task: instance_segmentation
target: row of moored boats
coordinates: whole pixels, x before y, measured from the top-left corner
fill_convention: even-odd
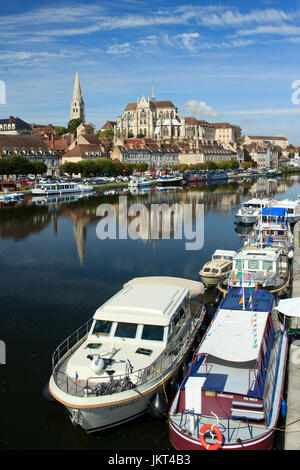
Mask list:
[[[49,390],[52,397],[66,407],[73,423],[79,425],[87,432],[101,431],[126,423],[149,411],[160,416],[168,416],[169,435],[172,446],[179,450],[228,449],[269,449],[272,445],[275,429],[283,403],[284,383],[288,346],[286,319],[280,312],[278,300],[289,284],[289,261],[292,255],[293,239],[288,209],[275,203],[271,206],[263,207],[256,220],[245,246],[238,252],[216,252],[211,263],[211,272],[201,270],[201,282],[171,277],[148,277],[136,278],[126,283],[121,290],[99,308],[91,319],[62,343],[53,354]],[[223,295],[212,320],[204,303],[205,289],[215,284]]]

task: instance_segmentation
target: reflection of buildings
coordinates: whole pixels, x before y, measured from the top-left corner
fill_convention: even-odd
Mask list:
[[[0,237],[4,239],[7,238],[11,238],[17,241],[22,240],[32,234],[41,232],[50,223],[52,218],[45,207],[38,207],[21,205],[19,206],[11,206],[0,209]]]

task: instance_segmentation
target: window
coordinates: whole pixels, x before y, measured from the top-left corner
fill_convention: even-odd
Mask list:
[[[268,270],[273,270],[273,262],[271,261],[263,261],[263,270],[270,271]]]
[[[131,338],[135,338],[137,329],[137,324],[127,323],[118,323],[115,333],[115,337]]]
[[[259,269],[259,261],[257,260],[249,260],[248,263],[248,269],[252,269],[256,270]]]
[[[235,264],[235,268],[238,270],[242,270],[243,268],[243,262],[241,260],[237,260]]]
[[[144,325],[143,328],[141,339],[145,340],[158,341],[163,341],[164,331],[164,330],[163,326],[153,325]]]
[[[93,331],[92,333],[98,335],[109,335],[111,329],[112,323],[111,321],[101,320],[96,320]]]

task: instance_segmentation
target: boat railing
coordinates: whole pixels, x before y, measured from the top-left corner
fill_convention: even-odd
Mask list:
[[[78,348],[79,342],[83,342],[87,335],[92,325],[93,319],[91,318],[84,324],[74,332],[57,347],[53,354],[52,359],[52,370],[54,371],[56,367],[63,357],[71,351],[75,346]]]
[[[219,418],[215,416],[201,415],[193,411],[194,410],[183,409],[178,423],[179,428],[190,434],[193,438],[195,435],[198,439],[201,428],[205,425],[210,424],[214,424],[217,426],[224,437],[226,443],[236,442],[240,435],[242,435],[245,441],[247,431],[249,434],[249,438],[252,439],[254,435],[254,428],[260,429],[264,429],[264,425],[255,426],[255,424],[251,423],[249,419],[245,418],[244,422],[237,418]],[[206,440],[208,443],[214,439],[213,435],[207,435]],[[169,416],[172,422],[172,415]]]
[[[125,373],[118,375],[114,375],[109,377],[107,373],[101,376],[91,376],[84,380],[80,380],[76,377],[70,377],[66,372],[66,360],[70,355],[86,338],[90,329],[92,320],[88,322],[64,341],[55,351],[52,358],[52,372],[55,383],[60,389],[69,394],[74,396],[101,395],[106,395],[111,394],[142,385],[146,383],[160,379],[164,382],[164,375],[181,361],[188,347],[191,343],[202,323],[206,310],[202,304],[188,322],[177,340],[168,348],[162,353],[156,361],[145,367],[134,371],[129,360],[127,361]]]

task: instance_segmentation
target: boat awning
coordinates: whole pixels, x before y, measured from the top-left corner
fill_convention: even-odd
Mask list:
[[[287,209],[278,207],[272,207],[268,208],[263,208],[262,211],[262,215],[271,216],[269,215],[277,216],[281,216],[285,217],[287,214]]]
[[[275,307],[278,311],[287,316],[300,318],[300,297],[295,297],[293,298],[283,299],[279,301],[278,305]]]
[[[182,278],[162,276],[152,276],[148,277],[143,277],[135,278],[127,282],[123,287],[130,285],[137,284],[149,284],[149,282],[153,283],[157,283],[161,285],[167,285],[179,287],[188,289],[189,293],[189,297],[194,297],[203,294],[205,290],[205,286],[200,282]]]
[[[201,354],[211,355],[224,361],[235,362],[246,362],[256,360],[259,354],[262,339],[268,317],[268,312],[255,312],[244,310],[233,310],[221,309],[217,314],[202,343],[198,351]]]

